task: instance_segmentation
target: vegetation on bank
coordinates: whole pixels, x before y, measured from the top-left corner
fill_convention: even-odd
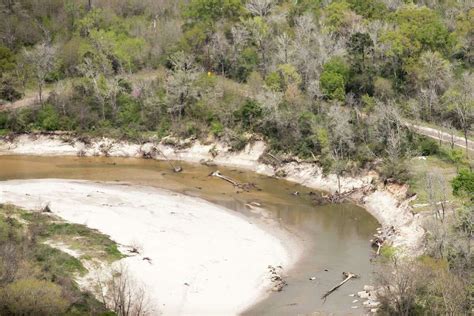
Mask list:
[[[239,149],[246,143],[248,132],[263,134],[274,150],[306,157],[317,157],[326,170],[338,173],[351,172],[382,160],[380,171],[388,178],[406,179],[404,162],[417,150],[416,137],[404,129],[404,116],[450,126],[468,135],[474,119],[472,97],[473,90],[471,32],[472,9],[456,1],[406,4],[385,0],[290,1],[260,0],[124,1],[86,1],[49,0],[41,5],[31,0],[2,1],[1,8],[0,58],[2,85],[0,98],[11,102],[33,87],[38,91],[42,107],[0,114],[0,129],[21,132],[36,130],[71,130],[137,138],[146,133],[206,138],[209,134],[227,141]],[[130,81],[132,74],[145,70],[151,75]],[[49,83],[51,91],[47,99],[43,92]]]
[[[428,216],[424,223],[426,231],[424,246],[425,250],[423,255],[417,258],[400,258],[397,254],[397,250],[389,246],[382,248],[382,268],[377,278],[377,282],[382,290],[379,296],[381,306],[378,313],[382,315],[424,315],[428,314],[439,315],[466,315],[470,313],[474,288],[472,282],[472,269],[473,257],[471,251],[474,229],[474,186],[474,172],[462,168],[457,175],[448,184],[440,173],[428,173],[425,192],[433,216]]]
[[[125,137],[138,140],[149,135],[207,138],[211,136],[227,142],[237,149],[243,148],[252,134],[263,135],[274,153],[292,154],[318,161],[326,171],[339,175],[358,172],[361,168],[375,169],[385,178],[410,183],[412,192],[419,197],[414,203],[425,205],[414,209],[433,215],[426,223],[426,256],[406,264],[398,264],[393,248],[382,251],[389,258],[386,268],[398,272],[381,283],[406,292],[385,297],[380,313],[405,315],[468,313],[473,287],[469,274],[472,270],[473,187],[472,162],[467,153],[413,134],[405,126],[406,120],[420,120],[471,139],[474,118],[473,29],[474,9],[465,1],[321,0],[193,0],[171,1],[143,0],[112,1],[106,0],[79,1],[69,0],[1,0],[0,5],[0,98],[8,102],[18,100],[30,90],[38,91],[39,106],[0,113],[0,133],[63,130],[118,138]],[[66,239],[79,228],[57,227],[51,233]],[[117,253],[99,248],[99,252],[112,259]]]
[[[85,260],[117,260],[123,256],[116,250],[116,245],[107,237],[82,225],[68,224],[49,214],[38,212],[28,212],[9,205],[0,205],[0,314],[5,315],[115,315],[107,310],[103,302],[99,302],[91,293],[81,291],[73,278],[88,272],[80,261]],[[82,257],[76,258],[47,244],[54,241],[63,243],[80,252]],[[74,238],[77,244],[69,244]]]

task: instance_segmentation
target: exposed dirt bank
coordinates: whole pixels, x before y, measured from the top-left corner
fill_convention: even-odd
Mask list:
[[[179,160],[200,163],[204,162],[246,169],[269,176],[285,175],[285,179],[322,191],[335,192],[339,189],[336,175],[324,175],[321,167],[313,163],[303,162],[294,159],[290,162],[277,162],[277,166],[264,162],[266,145],[263,141],[256,141],[246,146],[242,151],[234,152],[226,144],[220,143],[203,144],[198,141],[180,141],[165,138],[162,142],[147,142],[143,144],[137,144],[103,138],[90,140],[83,140],[67,135],[21,135],[11,139],[0,140],[0,154],[45,155],[113,156],[120,157],[141,157],[159,159]],[[395,233],[391,238],[393,245],[401,249],[402,253],[409,254],[418,253],[424,232],[421,223],[420,215],[414,215],[406,197],[407,186],[381,184],[376,173],[371,172],[355,177],[348,176],[341,178],[341,192],[347,192],[357,188],[362,190],[351,195],[353,201],[367,209],[384,227],[389,228],[393,226]]]

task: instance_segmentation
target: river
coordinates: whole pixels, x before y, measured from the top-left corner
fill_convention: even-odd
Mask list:
[[[304,250],[303,256],[287,274],[286,280],[288,284],[282,292],[274,293],[245,312],[245,315],[292,315],[313,313],[343,315],[358,315],[364,313],[361,302],[351,303],[356,297],[348,296],[361,290],[365,284],[372,283],[374,267],[370,262],[371,251],[369,242],[378,225],[377,221],[363,209],[353,204],[345,204],[316,206],[311,202],[310,189],[297,184],[233,168],[218,167],[221,173],[243,182],[255,183],[257,188],[248,192],[236,190],[230,183],[208,175],[218,168],[179,162],[184,170],[180,173],[172,173],[169,162],[129,158],[73,157],[0,156],[0,180],[53,178],[64,179],[77,179],[101,181],[117,181],[152,186],[199,197],[250,217],[259,217],[263,220],[271,221],[290,231],[300,239]],[[324,301],[320,299],[323,293],[341,281],[343,271],[349,271],[360,275],[360,278],[351,281],[331,295]],[[268,212],[256,214],[245,205],[251,202],[257,202]],[[311,281],[311,277],[317,278]]]

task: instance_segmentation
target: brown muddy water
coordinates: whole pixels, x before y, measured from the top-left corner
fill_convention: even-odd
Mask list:
[[[351,204],[316,206],[311,203],[309,194],[311,190],[300,185],[233,168],[218,167],[221,173],[243,182],[254,182],[258,189],[250,192],[242,192],[223,180],[208,175],[217,168],[179,162],[185,171],[181,173],[172,173],[169,162],[128,158],[102,158],[10,156],[0,156],[0,180],[54,178],[128,182],[133,184],[148,185],[199,197],[250,217],[263,217],[252,212],[244,205],[251,202],[259,202],[266,211],[266,219],[277,223],[298,236],[303,246],[303,255],[291,270],[287,271],[287,285],[282,292],[274,293],[245,312],[244,315],[358,315],[366,313],[361,302],[351,303],[356,297],[348,296],[361,290],[365,284],[372,284],[374,266],[370,263],[371,251],[369,241],[379,223],[362,208]],[[359,274],[362,278],[351,281],[329,296],[324,302],[320,297],[328,290],[341,281],[343,270]],[[292,195],[296,191],[300,192],[299,196]],[[310,277],[316,277],[315,281],[309,281]]]

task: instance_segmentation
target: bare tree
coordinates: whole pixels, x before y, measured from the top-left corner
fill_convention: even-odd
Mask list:
[[[279,63],[284,64],[288,64],[290,60],[293,56],[294,52],[294,47],[293,42],[289,35],[286,32],[278,36],[276,41],[277,49],[276,53]]]
[[[105,108],[107,95],[108,93],[104,88],[105,78],[98,67],[94,63],[91,58],[85,58],[84,63],[78,67],[80,72],[87,78],[91,80],[94,89],[95,95],[101,107],[102,120],[105,120]]]
[[[422,54],[415,70],[415,77],[416,83],[419,87],[419,92],[422,103],[426,104],[428,111],[428,118],[432,120],[432,114],[434,106],[438,104],[439,97],[445,90],[449,84],[452,77],[451,65],[448,60],[446,60],[438,53],[429,51]]]
[[[350,153],[354,149],[353,134],[354,134],[350,122],[351,117],[350,112],[346,110],[339,106],[333,106],[329,109],[328,116],[329,120],[328,125],[328,129],[332,132],[329,134],[330,138],[330,143],[332,155],[338,160],[342,160],[347,159]]]
[[[229,56],[230,46],[226,38],[224,33],[222,31],[218,31],[212,35],[210,43],[210,55],[211,59],[215,62],[216,66],[220,71],[222,76],[225,76],[226,68],[227,56]]]
[[[331,158],[333,159],[332,170],[337,175],[338,185],[338,192],[341,193],[341,185],[340,178],[345,170],[350,153],[353,151],[354,147],[352,127],[350,123],[350,113],[339,106],[333,106],[329,109],[328,116],[329,120],[328,124],[328,128],[331,132],[329,133],[330,151]]]
[[[97,294],[106,308],[113,311],[119,316],[141,316],[152,315],[156,313],[155,307],[150,301],[145,291],[145,287],[140,285],[137,281],[133,279],[125,265],[122,264],[112,270],[109,278],[105,280],[98,276],[97,283]]]
[[[463,132],[465,140],[466,157],[469,158],[468,138],[468,134],[471,129],[474,122],[474,75],[471,73],[464,73],[460,82],[454,87],[447,91],[443,97],[445,103],[454,115],[454,122]]]
[[[53,71],[55,64],[56,50],[54,47],[44,43],[38,45],[31,50],[24,50],[24,56],[26,61],[30,64],[32,68],[33,74],[36,79],[38,86],[39,99],[40,103],[43,103],[43,90],[46,80],[47,76]]]
[[[446,257],[449,247],[451,235],[450,234],[450,227],[446,222],[442,222],[436,218],[429,218],[431,219],[426,219],[423,225],[426,231],[425,240],[426,252],[435,258],[442,259]]]
[[[436,218],[442,222],[443,222],[445,218],[448,205],[447,196],[448,187],[447,186],[446,179],[441,175],[437,173],[430,172],[426,174],[425,184],[425,188],[428,195],[428,199],[431,206],[435,213]]]
[[[187,105],[198,96],[198,91],[195,89],[194,84],[199,75],[199,67],[195,64],[194,60],[191,56],[187,55],[182,52],[178,52],[169,58],[173,68],[168,77],[166,84],[167,93],[169,100],[169,112],[179,119],[184,112]]]
[[[386,266],[383,270],[377,273],[377,282],[381,289],[378,294],[378,298],[382,304],[382,308],[384,312],[389,315],[394,315],[407,316],[412,315],[415,307],[417,291],[426,283],[426,275],[421,271],[420,264],[408,260],[404,260],[401,262],[397,262],[400,260],[395,260],[391,264]]]
[[[251,0],[246,3],[246,9],[253,15],[257,16],[261,16],[261,17],[269,15],[271,12],[276,1],[272,0]]]
[[[437,274],[432,287],[434,287],[433,291],[435,295],[438,294],[442,299],[441,305],[437,314],[454,315],[464,315],[469,309],[468,299],[469,291],[465,283],[457,276],[444,270]]]

